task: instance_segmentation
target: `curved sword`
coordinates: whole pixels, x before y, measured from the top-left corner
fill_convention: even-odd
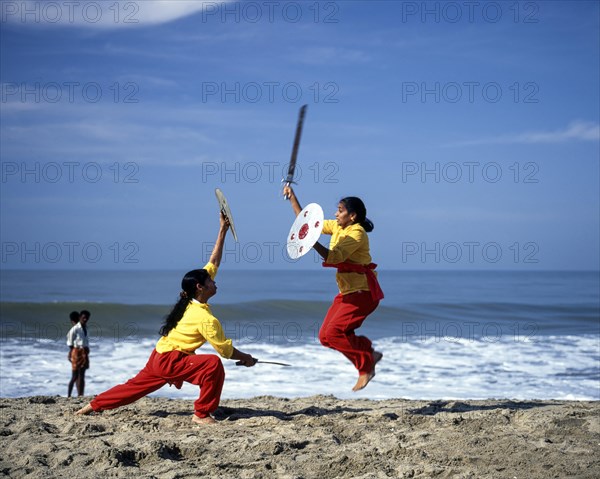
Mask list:
[[[256,363],[269,364],[278,365],[286,367],[291,367],[291,365],[289,364],[278,362],[267,361],[257,360]],[[244,364],[243,363],[242,361],[235,362],[236,366],[240,366]]]

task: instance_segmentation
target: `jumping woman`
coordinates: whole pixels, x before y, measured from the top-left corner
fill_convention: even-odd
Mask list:
[[[209,261],[203,269],[197,269],[186,273],[182,280],[180,297],[167,317],[160,331],[161,336],[146,365],[135,377],[100,394],[75,414],[82,415],[120,407],[131,403],[159,389],[166,384],[174,385],[179,389],[184,381],[200,386],[200,394],[194,405],[193,422],[199,424],[215,423],[210,414],[218,408],[225,375],[224,369],[219,357],[213,354],[196,355],[194,351],[208,341],[221,357],[236,360],[241,364],[251,368],[257,362],[253,357],[234,348],[231,340],[226,338],[219,320],[212,313],[207,301],[218,292],[214,279],[221,261],[225,237],[229,226],[227,219],[221,214],[218,236]]]
[[[339,291],[325,317],[319,332],[320,342],[325,346],[341,352],[353,363],[359,374],[358,380],[352,390],[357,391],[363,389],[375,375],[375,366],[383,357],[382,353],[374,350],[371,342],[366,336],[357,336],[354,331],[360,327],[367,316],[375,310],[383,296],[383,292],[379,286],[375,272],[376,265],[371,260],[367,232],[373,231],[373,223],[367,219],[365,205],[358,197],[346,197],[339,202],[335,220],[325,220],[321,233],[331,235],[329,249],[317,242],[313,247],[325,261],[322,266],[337,268],[336,279]],[[283,192],[290,201],[296,216],[303,210],[292,188],[286,185]]]

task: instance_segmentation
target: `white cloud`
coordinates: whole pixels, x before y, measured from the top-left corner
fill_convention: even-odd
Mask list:
[[[39,103],[35,103],[15,102],[16,101],[8,102],[3,99],[1,109],[0,119],[4,114],[14,113],[29,112],[43,109],[45,106]]]
[[[42,159],[50,161],[95,161],[105,163],[117,161],[134,161],[141,164],[185,166],[194,162],[201,153],[215,161],[226,161],[215,157],[223,151],[223,131],[233,129],[248,130],[249,122],[259,131],[281,127],[280,123],[271,122],[267,120],[257,121],[255,112],[244,108],[228,110],[190,105],[178,107],[151,103],[127,104],[101,103],[64,103],[40,104],[44,109],[28,111],[6,111],[3,104],[0,126],[0,141],[2,145],[2,154],[5,161],[38,161]]]
[[[96,29],[125,28],[156,25],[170,22],[205,10],[207,19],[214,17],[217,10],[225,3],[232,0],[222,0],[218,2],[205,0],[140,0],[136,1],[126,0],[115,0],[110,2],[85,0],[76,2],[23,0],[19,1],[1,1],[1,22],[36,27],[71,26]]]
[[[492,144],[547,144],[562,143],[570,141],[600,141],[600,124],[596,123],[581,121],[574,121],[565,128],[553,131],[534,131],[522,133],[483,138],[479,139],[453,142],[444,146],[468,146]]]
[[[491,223],[505,223],[512,224],[518,222],[528,224],[556,220],[559,216],[553,211],[542,212],[537,210],[533,213],[525,211],[515,211],[511,210],[503,211],[491,211],[487,208],[481,208],[462,206],[461,207],[445,208],[415,208],[402,211],[402,216],[416,220],[425,220],[432,223],[449,224],[457,222],[466,222],[470,224]]]
[[[309,47],[299,54],[299,60],[304,63],[311,65],[337,65],[358,64],[367,63],[369,60],[369,56],[360,50],[336,47]]]

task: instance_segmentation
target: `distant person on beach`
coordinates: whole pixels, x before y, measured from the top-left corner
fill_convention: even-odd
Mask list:
[[[68,385],[68,397],[72,397],[72,391],[78,377],[78,369],[72,369],[72,376],[70,381]],[[79,321],[79,311],[74,311],[69,314],[72,329]],[[70,363],[72,362],[71,357],[71,347],[68,356],[68,360]]]
[[[86,325],[91,315],[90,311],[84,310],[79,313],[75,312],[70,313],[70,319],[72,323],[77,319],[67,335],[67,344],[70,349],[68,355],[68,359],[71,363],[72,367],[72,376],[68,386],[68,398],[72,395],[73,386],[75,385],[77,390],[78,396],[84,396],[85,380],[85,372],[89,367],[89,343]]]
[[[359,328],[368,315],[376,309],[383,294],[373,270],[377,267],[371,260],[367,233],[373,230],[373,224],[366,216],[366,207],[358,197],[346,197],[339,202],[335,220],[325,220],[322,233],[332,236],[329,249],[317,242],[313,247],[325,261],[322,266],[337,268],[336,278],[339,291],[325,317],[319,332],[320,342],[325,346],[341,352],[350,360],[358,371],[359,377],[352,390],[357,391],[363,389],[375,375],[375,366],[383,357],[383,353],[373,350],[371,341],[367,337],[355,335],[355,330]],[[289,199],[296,216],[303,210],[292,188],[287,185],[282,193]]]
[[[182,279],[180,297],[165,320],[160,332],[161,336],[146,365],[136,376],[125,383],[114,387],[100,394],[75,414],[81,415],[111,409],[129,404],[159,389],[166,384],[174,385],[179,389],[184,381],[200,386],[200,394],[194,405],[193,423],[207,424],[216,422],[210,415],[218,407],[225,376],[224,368],[219,357],[213,354],[196,355],[194,351],[208,341],[221,357],[237,360],[240,365],[250,367],[256,364],[255,358],[234,348],[231,339],[226,338],[220,322],[212,313],[207,301],[218,292],[214,279],[221,261],[224,242],[229,223],[221,213],[219,231],[215,245],[208,263],[203,268],[190,271]]]

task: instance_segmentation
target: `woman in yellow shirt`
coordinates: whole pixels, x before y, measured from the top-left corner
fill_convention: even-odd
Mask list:
[[[225,237],[229,226],[227,219],[221,213],[218,237],[209,261],[205,267],[188,272],[182,280],[180,298],[166,318],[160,332],[161,336],[146,365],[135,377],[96,396],[91,402],[75,413],[79,415],[111,409],[129,404],[157,390],[168,383],[180,389],[184,381],[200,386],[200,394],[194,405],[194,414],[191,421],[200,424],[216,422],[210,415],[218,406],[225,375],[223,366],[219,357],[211,354],[196,355],[194,351],[208,341],[223,358],[233,359],[248,367],[252,366],[257,362],[253,357],[234,348],[230,339],[226,338],[220,323],[213,315],[208,304],[208,299],[216,294],[217,288],[214,279],[221,261]]]
[[[339,202],[335,220],[325,220],[322,233],[332,235],[329,249],[317,242],[313,247],[325,260],[323,267],[337,267],[336,281],[340,292],[335,298],[325,317],[319,332],[319,339],[324,346],[337,350],[346,356],[358,370],[359,377],[352,391],[363,389],[375,375],[375,366],[383,357],[382,353],[374,350],[368,337],[355,335],[354,331],[361,326],[366,317],[376,309],[383,295],[374,271],[377,265],[371,262],[368,237],[366,233],[373,230],[373,224],[366,216],[366,209],[362,201],[355,197],[346,197]],[[300,213],[302,209],[292,187],[286,186],[283,193],[290,201],[296,215]]]

